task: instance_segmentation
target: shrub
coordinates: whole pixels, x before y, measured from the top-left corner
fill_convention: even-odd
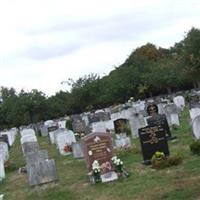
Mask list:
[[[190,149],[194,155],[195,154],[200,155],[200,140],[198,140],[194,141],[190,146]]]
[[[175,155],[168,157],[165,156],[163,152],[156,152],[153,156],[151,162],[152,160],[152,167],[155,169],[163,169],[167,167],[176,166],[182,163],[182,157],[179,155]]]
[[[171,166],[176,166],[182,163],[182,157],[179,155],[176,155],[168,157],[168,165]]]

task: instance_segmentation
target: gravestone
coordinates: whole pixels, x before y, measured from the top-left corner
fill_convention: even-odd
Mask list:
[[[52,123],[54,124],[50,124],[52,125],[48,127],[49,137],[52,144],[55,144],[55,138],[54,133],[58,128],[57,123]]]
[[[122,148],[126,149],[131,148],[132,144],[131,146],[131,140],[129,136],[128,138],[124,132],[124,134],[122,133],[120,134],[116,134],[115,144],[117,148]]]
[[[81,120],[73,121],[72,123],[73,131],[77,133],[86,133],[87,132],[87,128],[85,122],[85,120],[84,122],[81,118]]]
[[[177,96],[173,98],[173,102],[177,105],[176,106],[182,110],[183,110],[183,109],[185,106],[185,100],[183,96]]]
[[[193,108],[189,110],[190,115],[190,119],[193,121],[195,118],[196,117],[199,115],[200,115],[200,108]]]
[[[168,104],[164,106],[164,108],[167,119],[169,126],[176,125],[180,126],[178,125],[180,125],[179,118],[179,110],[177,106],[173,103],[169,104]]]
[[[0,181],[1,181],[5,178],[5,174],[4,161],[3,157],[0,153]]]
[[[38,162],[48,159],[48,154],[47,150],[39,150],[35,152],[30,152],[26,154],[26,163],[29,164],[33,164],[37,162]]]
[[[169,126],[165,115],[163,113],[162,115],[160,114],[156,115],[155,115],[149,118],[147,118],[147,121],[148,125],[152,126],[161,125],[163,128],[165,132],[166,138],[170,139],[172,137],[171,134]]]
[[[29,183],[30,186],[34,186],[43,184],[51,182],[58,180],[56,171],[55,162],[52,158],[51,160],[42,160],[42,161],[29,164],[28,162],[27,166],[27,170]]]
[[[48,127],[44,125],[40,126],[40,131],[42,136],[44,137],[48,136]]]
[[[8,140],[8,136],[6,135],[1,135],[0,133],[0,142],[4,142],[7,143],[9,149],[11,147]]]
[[[200,139],[200,115],[199,115],[197,116],[196,116],[192,123],[192,125],[193,135],[194,135],[196,139]]]
[[[83,150],[85,159],[87,163],[87,167],[89,174],[92,170],[92,165],[95,160],[97,160],[102,168],[101,175],[102,182],[107,182],[116,180],[118,177],[116,173],[114,172],[112,164],[111,159],[113,155],[113,150],[111,136],[107,133],[93,133],[86,136],[82,139],[83,141]]]
[[[6,160],[7,162],[9,158],[8,146],[7,143],[3,142],[0,142],[0,153],[2,156],[5,164]]]
[[[72,153],[72,143],[75,143],[76,141],[76,139],[72,131],[67,131],[67,133],[63,132],[65,133],[61,133],[57,135],[56,141],[59,151],[61,155],[68,155]]]
[[[22,144],[22,151],[24,155],[25,156],[30,153],[32,152],[36,152],[40,149],[39,148],[38,142],[26,142]]]
[[[84,157],[83,152],[82,143],[80,142],[75,142],[77,143],[72,143],[72,147],[73,157],[77,159],[83,158]]]
[[[169,155],[169,150],[164,128],[162,126],[158,125],[153,125],[155,126],[147,126],[143,128],[139,129],[139,136],[141,144],[143,157],[144,161],[144,164],[150,164],[152,157],[157,151],[162,152],[167,156]]]
[[[149,105],[148,103],[147,109],[146,109],[149,116],[157,115],[158,113],[158,106],[156,104],[152,103],[150,103]]]
[[[32,129],[24,129],[20,132],[21,136],[22,137],[26,135],[35,135],[35,131]]]
[[[129,123],[127,119],[123,119],[121,118],[114,121],[114,123],[115,133],[118,134],[122,133],[126,133],[127,129],[129,125]]]

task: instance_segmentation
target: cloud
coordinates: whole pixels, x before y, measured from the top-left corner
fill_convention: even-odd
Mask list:
[[[59,84],[70,77],[76,79],[84,75],[92,72],[102,75],[107,74],[116,66],[120,65],[125,60],[132,50],[148,42],[154,43],[158,46],[168,47],[184,38],[184,32],[189,30],[193,26],[200,28],[200,18],[199,14],[200,6],[200,2],[193,0],[189,1],[183,0],[165,0],[161,1],[157,0],[148,1],[144,0],[137,1],[131,0],[115,1],[117,0],[83,0],[85,1],[75,0],[71,1],[65,0],[22,0],[18,1],[0,1],[0,29],[1,33],[0,38],[0,75],[1,73],[0,85],[16,87],[18,90],[22,88],[31,90],[32,88],[36,88],[50,95],[66,86]]]

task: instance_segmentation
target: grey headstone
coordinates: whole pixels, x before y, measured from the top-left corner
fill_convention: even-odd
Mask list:
[[[74,158],[75,158],[79,159],[84,157],[83,150],[82,151],[82,146],[81,142],[75,142],[77,143],[73,143],[72,146],[72,150]]]
[[[22,150],[24,155],[25,155],[32,152],[37,152],[39,150],[39,146],[37,142],[26,142],[22,144]]]
[[[58,180],[56,171],[55,162],[52,158],[51,160],[46,160],[39,162],[37,162],[32,164],[28,164],[27,167],[28,177],[30,187],[31,186],[41,185],[42,184],[52,182]]]
[[[48,151],[46,150],[40,150],[36,152],[31,152],[26,154],[26,162],[27,164],[31,164],[42,161],[48,159]]]

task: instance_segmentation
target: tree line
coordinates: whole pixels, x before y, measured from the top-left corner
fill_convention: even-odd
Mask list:
[[[156,47],[154,44],[148,43],[133,50],[124,63],[113,70],[106,76],[102,77],[92,73],[84,76],[75,81],[71,79],[68,80],[68,83],[71,87],[70,91],[59,91],[54,96],[48,97],[43,93],[34,89],[29,92],[22,90],[18,93],[12,88],[1,87],[0,92],[1,96],[0,103],[0,129],[16,126],[25,125],[59,117],[66,115],[102,108],[115,104],[121,103],[127,100],[131,97],[135,97],[135,100],[160,94],[164,94],[186,89],[196,88],[200,88],[200,29],[194,28],[188,31],[182,41],[175,43],[173,47],[167,48]]]

